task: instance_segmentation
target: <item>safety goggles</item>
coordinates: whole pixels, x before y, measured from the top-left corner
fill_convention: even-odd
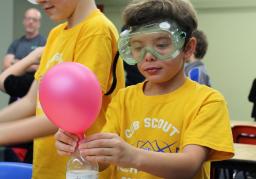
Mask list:
[[[155,57],[159,60],[169,60],[173,59],[179,55],[182,48],[185,42],[186,34],[185,32],[181,31],[175,22],[163,21],[163,22],[140,26],[129,27],[129,28],[121,32],[118,44],[119,51],[121,56],[125,62],[131,65],[134,65],[140,62],[144,59],[145,55],[149,53]]]
[[[37,1],[38,0],[26,0],[29,2],[33,4],[38,4]]]

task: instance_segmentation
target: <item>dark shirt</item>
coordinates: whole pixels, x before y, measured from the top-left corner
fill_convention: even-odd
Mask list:
[[[39,34],[39,35],[31,39],[28,39],[24,36],[14,41],[9,47],[7,51],[7,54],[13,54],[15,57],[15,59],[21,59],[28,55],[31,52],[38,47],[44,46],[46,41],[46,40],[43,36]]]
[[[249,101],[253,103],[253,107],[251,115],[251,118],[252,116],[255,120],[256,122],[256,80],[255,78],[252,84],[252,86],[248,97]]]
[[[4,82],[4,86],[6,93],[10,95],[11,96],[15,96],[20,98],[26,95],[29,90],[30,87],[34,79],[34,72],[30,72],[32,73],[27,73],[21,76],[10,75],[6,78]]]
[[[140,82],[144,81],[144,76],[142,76],[138,70],[137,65],[131,65],[127,64],[124,60],[123,64],[124,62],[124,67],[126,74],[126,86],[128,86],[136,84]]]
[[[7,51],[7,54],[12,54],[16,57],[14,58],[19,60],[24,58],[25,57],[36,48],[39,47],[44,46],[46,41],[46,39],[40,34],[35,37],[31,39],[26,38],[26,36],[22,36],[22,37],[14,41],[9,47]],[[16,98],[21,96],[10,95],[10,97],[9,104],[17,100],[18,99]],[[18,91],[24,89],[20,89],[17,85],[15,91],[17,91],[17,93],[23,93]],[[17,77],[16,81],[22,80],[19,82],[21,84],[23,79],[22,78],[21,76],[20,79],[18,78]],[[26,80],[27,77],[24,77]],[[23,83],[27,83],[26,81]],[[20,85],[23,86],[25,86],[24,85]]]

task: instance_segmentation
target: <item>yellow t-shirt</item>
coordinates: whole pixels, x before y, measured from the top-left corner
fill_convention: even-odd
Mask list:
[[[138,148],[150,151],[170,153],[182,152],[185,146],[190,144],[194,144],[207,147],[211,149],[210,155],[207,161],[194,178],[197,179],[204,179],[209,178],[210,170],[209,161],[226,159],[233,156],[233,145],[231,129],[229,121],[229,116],[225,100],[221,94],[215,90],[187,79],[185,83],[178,89],[171,93],[162,95],[152,96],[145,96],[143,92],[143,83],[120,90],[110,103],[106,116],[107,122],[102,131],[116,133],[128,143]],[[134,169],[115,167],[111,177],[114,179],[123,179],[127,178],[138,179],[155,179],[160,178]]]
[[[112,76],[111,69],[113,60],[117,50],[116,42],[118,37],[118,33],[114,26],[99,10],[95,10],[81,23],[70,29],[66,29],[67,24],[65,23],[58,26],[51,31],[47,40],[47,44],[42,57],[39,69],[35,75],[36,80],[40,81],[41,77],[52,67],[58,63],[71,61],[80,63],[90,68],[96,75],[100,83],[103,93],[106,93],[109,89],[112,83]],[[52,135],[47,137],[39,138],[34,141],[33,179],[65,179],[66,165],[67,158],[57,154],[55,146],[55,141]],[[119,59],[117,67],[117,85],[115,91],[109,96],[103,96],[101,112],[93,126],[88,130],[88,134],[100,131],[106,122],[105,117],[105,113],[112,96],[116,94],[117,90],[124,87],[124,73],[122,61]],[[37,105],[36,116],[44,115],[38,99]]]

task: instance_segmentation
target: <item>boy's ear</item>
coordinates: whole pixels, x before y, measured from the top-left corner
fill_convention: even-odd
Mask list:
[[[197,42],[196,41],[195,37],[191,37],[187,43],[185,47],[183,52],[184,54],[184,59],[187,60],[192,56],[190,55],[193,55],[195,51]]]

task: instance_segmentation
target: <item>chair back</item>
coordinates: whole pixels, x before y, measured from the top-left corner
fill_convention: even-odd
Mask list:
[[[23,163],[9,162],[0,162],[0,179],[31,179],[32,177],[32,164]]]
[[[233,126],[232,129],[233,139],[235,143],[250,144],[256,145],[256,128],[255,126],[239,125],[235,125],[237,126]]]

